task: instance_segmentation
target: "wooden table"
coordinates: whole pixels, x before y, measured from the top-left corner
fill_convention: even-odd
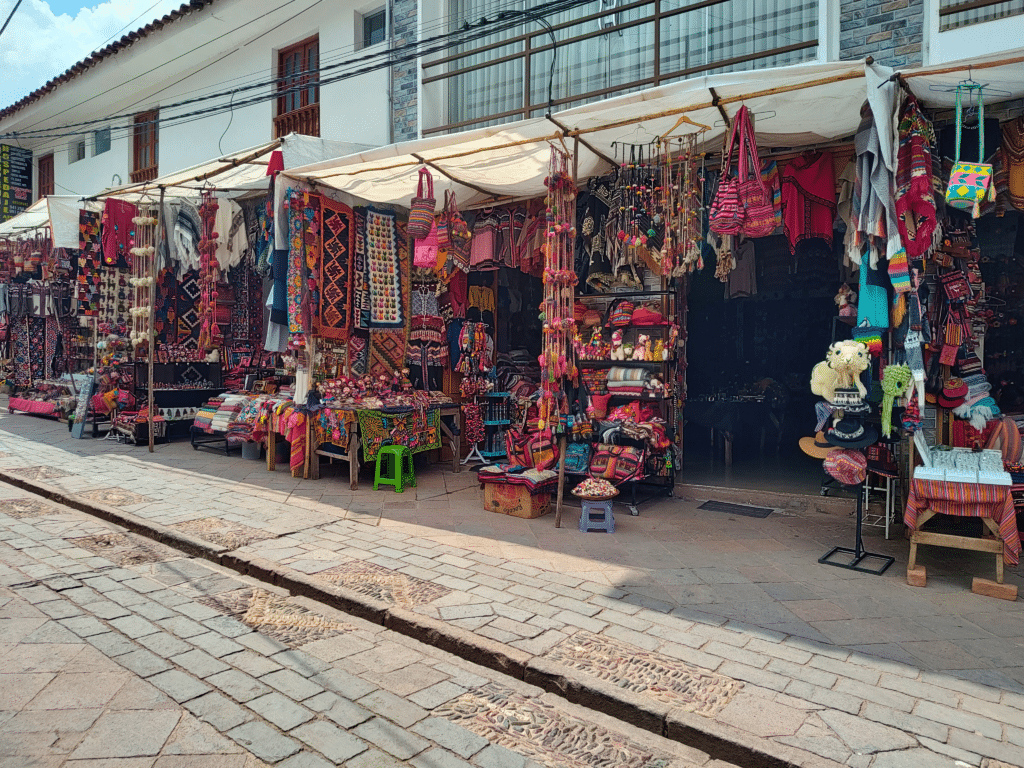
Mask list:
[[[1016,524],[1016,516],[1010,486],[987,485],[915,479],[911,481],[904,521],[910,533],[911,544],[908,571],[916,567],[917,545],[922,544],[993,553],[996,557],[997,583],[1004,583],[1004,564],[1016,565],[1020,561],[1021,543]],[[981,538],[921,531],[921,527],[936,514],[980,518],[985,526],[985,535]]]

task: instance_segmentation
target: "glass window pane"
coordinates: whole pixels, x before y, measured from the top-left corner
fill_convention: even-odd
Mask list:
[[[945,15],[940,15],[940,31],[952,29],[1016,15],[1024,14],[1024,0],[1011,0],[1007,2],[997,3],[992,5]],[[965,4],[965,0],[940,0],[940,9],[946,9]]]

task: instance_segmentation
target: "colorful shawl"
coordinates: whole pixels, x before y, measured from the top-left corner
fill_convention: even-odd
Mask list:
[[[781,180],[781,198],[785,231],[790,247],[791,253],[795,253],[796,246],[800,241],[811,238],[822,238],[831,247],[833,239],[833,223],[836,211],[836,186],[831,153],[820,153],[804,154],[793,160],[784,169]]]
[[[102,218],[103,228],[102,238],[104,263],[108,265],[118,265],[124,267],[129,267],[131,263],[130,247],[134,236],[134,227],[133,218],[138,215],[138,210],[135,205],[115,198],[107,198]]]
[[[358,415],[364,462],[374,461],[381,446],[388,444],[406,446],[413,453],[441,448],[440,412],[436,407],[425,411],[419,410],[396,414],[385,413],[377,410],[359,410]]]
[[[937,212],[931,184],[932,166],[931,145],[935,142],[932,127],[921,111],[916,99],[912,96],[908,96],[901,111],[898,131],[899,147],[897,158],[895,197],[895,209],[899,230],[907,256],[911,259],[922,258],[931,247],[937,230]]]

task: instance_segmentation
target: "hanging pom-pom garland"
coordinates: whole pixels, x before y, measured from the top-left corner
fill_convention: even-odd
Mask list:
[[[543,340],[542,353],[540,358],[542,393],[540,404],[540,425],[541,429],[558,419],[558,408],[562,400],[563,384],[567,379],[575,382],[578,377],[573,342],[574,320],[573,314],[575,285],[577,278],[573,265],[573,251],[576,234],[575,221],[576,187],[568,171],[569,156],[552,147],[547,182],[546,237],[543,249],[545,261],[543,277],[544,295],[542,306]]]
[[[199,244],[200,260],[200,270],[199,283],[200,291],[199,310],[202,322],[198,343],[200,348],[207,351],[211,350],[215,344],[219,326],[216,326],[217,294],[217,284],[219,273],[219,265],[216,255],[219,234],[214,230],[216,214],[219,206],[213,192],[207,189],[201,192],[202,201],[199,209],[202,225],[202,232]]]
[[[155,209],[141,208],[138,216],[133,218],[133,238],[131,250],[131,270],[132,276],[129,281],[132,288],[132,305],[130,311],[131,319],[129,339],[138,359],[143,353],[148,354],[152,335],[150,324],[150,314],[153,298],[153,257],[156,251],[156,229],[158,221]]]

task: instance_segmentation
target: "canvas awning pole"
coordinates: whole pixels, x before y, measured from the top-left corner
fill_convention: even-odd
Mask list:
[[[963,64],[956,66],[951,66],[938,69],[926,70],[906,73],[900,72],[897,73],[901,78],[906,79],[923,76],[929,76],[956,73],[964,71],[965,68]],[[1024,63],[1024,56],[1016,56],[988,62],[971,64],[967,69],[984,69],[1013,64]]]
[[[154,331],[154,322],[157,282],[157,273],[156,266],[159,255],[159,245],[167,242],[166,222],[164,212],[165,189],[161,186],[157,213],[158,225],[157,229],[158,237],[154,240],[157,243],[149,263],[149,276],[152,281],[150,288],[147,331],[148,335],[147,343],[148,353],[148,382],[147,386],[148,402],[147,408],[148,434],[148,446],[150,454],[154,452],[155,437],[154,432],[153,396],[154,382],[154,367],[156,352],[156,335]]]

